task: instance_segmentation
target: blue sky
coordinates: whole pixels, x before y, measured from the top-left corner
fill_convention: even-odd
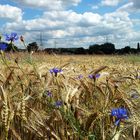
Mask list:
[[[131,45],[131,47],[136,47],[137,42],[140,42],[140,0],[52,0],[31,0],[0,0],[0,24],[1,28],[0,30],[1,34],[5,33],[16,32],[20,35],[23,35],[27,43],[34,41],[37,41],[40,46],[40,37],[42,40],[42,48],[48,47],[52,47],[56,46],[59,47],[83,47],[87,48],[91,44],[99,43],[99,44],[103,43],[107,41],[114,43],[118,49],[127,45]],[[15,42],[21,47],[20,42]]]

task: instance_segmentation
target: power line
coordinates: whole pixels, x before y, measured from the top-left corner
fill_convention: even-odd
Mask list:
[[[41,31],[40,34],[40,46],[43,47],[43,35]]]

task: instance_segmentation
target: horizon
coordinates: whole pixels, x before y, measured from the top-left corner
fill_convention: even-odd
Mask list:
[[[18,0],[0,0],[0,27],[1,25],[0,34],[6,33],[17,32],[18,36],[23,35],[27,43],[36,42],[41,45],[42,49],[50,47],[53,48],[57,47],[58,48],[62,47],[66,48],[70,46],[75,48],[82,47],[86,49],[91,45],[96,44],[101,44],[106,42],[110,42],[114,44],[116,49],[124,48],[125,46],[129,46],[132,48],[136,48],[138,42],[140,42],[140,16],[139,18],[140,10],[140,0],[78,0],[68,0],[66,1],[62,0],[56,1],[46,0],[38,1],[36,0],[32,1],[24,0],[21,2]],[[22,44],[18,40],[15,44],[21,48],[23,48]],[[2,40],[4,41],[4,37]]]

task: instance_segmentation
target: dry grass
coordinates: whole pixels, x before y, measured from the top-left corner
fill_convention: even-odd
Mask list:
[[[30,58],[28,54],[19,53],[21,54],[6,54],[0,57],[0,113],[1,111],[0,120],[0,140],[6,140],[52,140],[108,140],[139,140],[140,134],[140,79],[137,77],[140,76],[140,62],[130,61],[132,56],[74,56],[58,55],[34,54]],[[110,115],[111,109],[117,107],[126,107],[129,111],[129,119],[127,120],[118,127],[116,127]],[[49,69],[54,68],[62,68],[63,72],[56,77],[49,72]],[[97,79],[92,79],[88,78],[88,74],[97,74],[98,72],[101,76]],[[56,108],[55,104],[58,100],[62,101],[62,105]],[[78,79],[77,77],[81,74],[84,78]],[[52,92],[51,96],[47,95],[47,91]],[[137,99],[133,97],[137,95]]]

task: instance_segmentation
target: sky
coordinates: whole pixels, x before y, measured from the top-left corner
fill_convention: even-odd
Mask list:
[[[96,43],[101,44],[106,42],[110,42],[114,43],[116,48],[121,48],[129,45],[134,48],[136,48],[138,42],[140,42],[140,0],[0,0],[0,34],[15,32],[19,35],[23,35],[25,40],[27,44],[36,41],[42,48],[57,47],[82,47],[87,48],[91,45]],[[16,42],[19,48],[24,48],[23,47],[20,41]]]

